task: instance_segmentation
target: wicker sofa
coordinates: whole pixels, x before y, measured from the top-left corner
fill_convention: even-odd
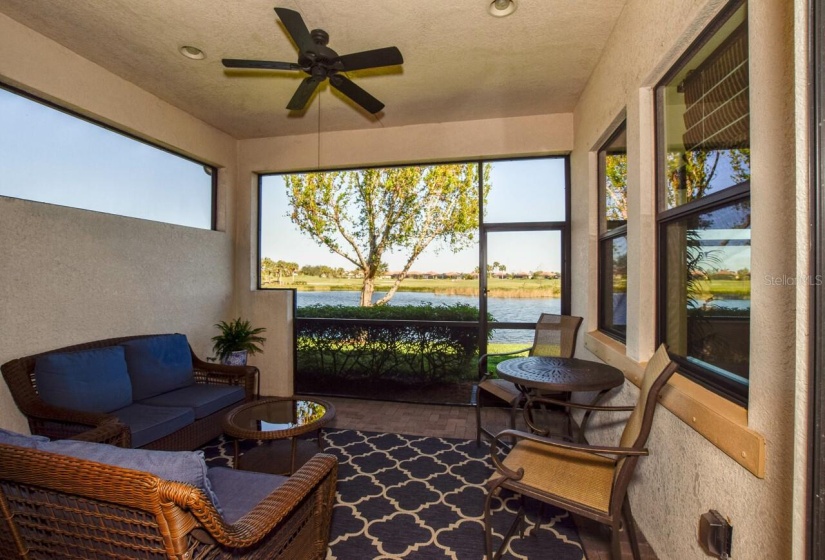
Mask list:
[[[189,483],[175,482],[148,472],[65,455],[80,444],[82,455],[88,451],[142,456],[153,455],[148,464],[174,463],[179,455],[197,456],[195,452],[168,452],[117,448],[112,446],[66,440],[42,443],[45,438],[0,437],[0,557],[13,559],[138,558],[178,559],[247,558],[295,560],[318,560],[326,557],[337,475],[337,460],[333,455],[317,454],[289,478],[222,468],[210,468],[204,478],[212,479],[208,492]],[[117,443],[124,433],[116,421],[108,421],[74,438]],[[171,461],[157,461],[157,457],[173,456]]]
[[[105,339],[57,349],[9,361],[0,368],[15,402],[28,421],[31,433],[55,439],[71,437],[115,420],[122,433],[116,440],[123,446],[163,450],[192,450],[220,435],[222,417],[236,405],[254,398],[258,369],[250,366],[229,366],[206,362],[196,356],[183,335],[144,335]],[[67,360],[72,374],[80,379],[70,383],[48,368],[56,360]],[[171,352],[173,367],[151,365],[156,353],[164,360]],[[196,406],[193,400],[213,399],[208,406]],[[148,370],[146,380],[138,376],[136,370]],[[88,366],[84,360],[101,365]],[[88,389],[92,394],[77,393]],[[76,406],[65,403],[78,402]]]

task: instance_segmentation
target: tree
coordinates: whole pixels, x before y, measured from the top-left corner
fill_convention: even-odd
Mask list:
[[[680,152],[668,152],[666,157],[667,165],[667,194],[668,208],[702,198],[717,178],[717,171],[726,165],[730,167],[730,180],[733,185],[750,180],[750,148],[731,148],[727,149],[706,150],[696,149]]]
[[[457,252],[471,243],[478,228],[478,166],[474,164],[450,164],[301,174],[284,176],[291,209],[290,218],[295,225],[317,243],[353,263],[363,277],[361,305],[371,307],[376,278],[381,270],[383,257],[389,252],[405,254],[406,263],[385,296],[373,304],[382,306],[392,298],[414,262],[426,248],[435,243]],[[489,188],[489,165],[484,170],[485,198]]]
[[[486,264],[486,275],[489,279],[496,271],[500,271],[503,276],[507,269],[506,265],[500,264],[497,260],[492,264]],[[477,265],[474,269],[474,273],[479,274],[479,268]]]
[[[280,260],[276,262],[267,257],[262,260],[261,264],[262,282],[272,282],[274,277],[279,285],[283,283],[282,276],[291,276],[300,269],[297,263]]]
[[[605,204],[606,218],[608,222],[615,222],[626,223],[627,219],[627,153],[610,153],[605,157],[606,199]]]
[[[306,265],[301,268],[301,273],[307,276],[328,277],[338,277],[343,276],[343,271],[339,274],[337,270],[325,265]]]

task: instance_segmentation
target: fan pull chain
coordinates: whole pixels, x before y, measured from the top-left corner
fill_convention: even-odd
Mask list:
[[[321,141],[321,104],[322,92],[323,91],[319,90],[318,95],[318,126],[317,149],[317,168],[320,169]]]

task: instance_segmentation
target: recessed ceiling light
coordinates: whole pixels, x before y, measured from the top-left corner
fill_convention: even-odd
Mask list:
[[[200,60],[205,58],[205,53],[200,49],[194,46],[184,45],[179,48],[179,52],[184,56],[191,59],[196,60]]]
[[[516,9],[516,4],[515,0],[494,0],[490,5],[488,9],[490,14],[496,17],[504,17],[513,13]]]

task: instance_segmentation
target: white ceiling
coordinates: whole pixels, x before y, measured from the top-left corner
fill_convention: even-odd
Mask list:
[[[239,139],[317,132],[320,107],[321,130],[341,130],[571,112],[627,0],[518,0],[517,12],[505,18],[492,17],[487,10],[488,0],[359,0],[0,0],[1,12],[157,96]],[[275,5],[300,11],[309,29],[322,28],[330,34],[329,46],[340,55],[395,45],[403,54],[404,66],[348,73],[349,78],[387,105],[379,115],[372,116],[324,83],[303,113],[290,113],[285,107],[304,75],[300,72],[254,71],[226,71],[220,61],[223,57],[296,62],[298,53],[273,10]],[[192,61],[177,52],[181,45],[194,45],[206,52],[206,60]]]

